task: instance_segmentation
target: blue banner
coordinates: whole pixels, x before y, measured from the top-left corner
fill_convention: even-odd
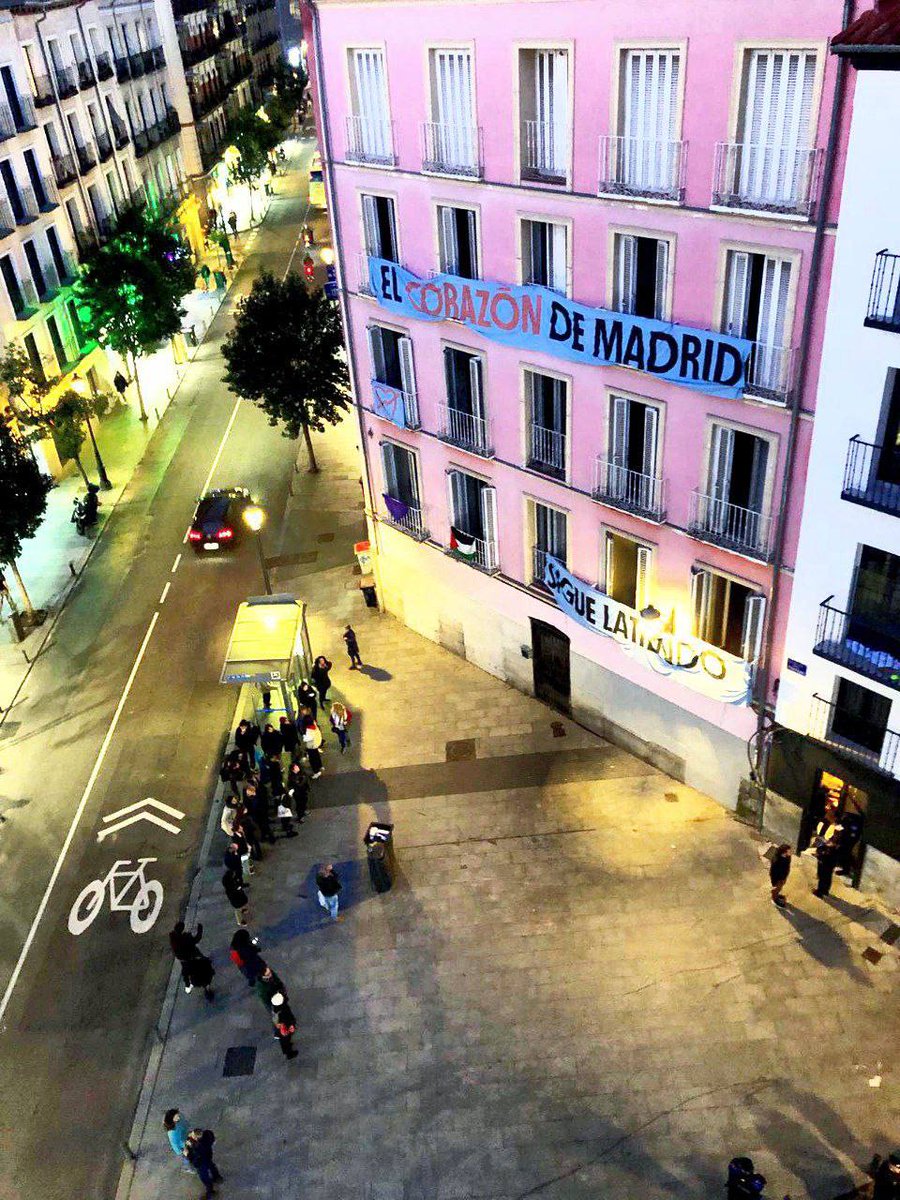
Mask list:
[[[372,292],[382,306],[399,315],[426,321],[458,321],[491,340],[530,351],[538,351],[569,361],[591,365],[615,365],[636,370],[706,393],[729,398],[742,397],[752,343],[745,339],[581,305],[549,289],[537,286],[515,287],[441,274],[425,281],[394,262],[369,257],[369,275]]]
[[[628,656],[636,659],[657,674],[674,677],[686,687],[733,706],[750,704],[753,665],[692,636],[677,635],[657,627],[658,623],[643,619],[638,612],[616,601],[596,588],[576,578],[557,560],[547,557],[543,580],[561,610],[579,624],[594,632],[614,639]]]
[[[400,428],[406,428],[406,415],[403,391],[386,384],[372,379],[373,412],[380,417],[391,422]]]

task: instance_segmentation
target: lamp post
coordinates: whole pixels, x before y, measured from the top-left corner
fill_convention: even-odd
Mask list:
[[[273,594],[270,578],[264,555],[262,540],[262,530],[266,517],[265,511],[259,506],[254,504],[247,507],[242,514],[245,525],[255,534],[255,539],[259,561],[264,581],[265,591],[268,596]]]
[[[92,424],[89,416],[85,415],[84,420],[92,445],[98,471],[100,487],[104,490],[109,490],[113,487],[107,473],[98,446]],[[85,396],[88,389],[88,384],[81,376],[75,376],[72,381],[72,389],[80,396]]]

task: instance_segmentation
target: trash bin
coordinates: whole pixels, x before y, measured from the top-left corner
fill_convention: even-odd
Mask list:
[[[372,559],[370,543],[366,540],[354,544],[354,550],[361,575],[365,576],[370,574],[372,570]]]
[[[374,576],[363,576],[359,584],[361,590],[367,607],[373,608],[377,608],[378,604]]]
[[[369,826],[363,839],[367,849],[367,856],[371,883],[375,891],[381,893],[388,891],[392,885],[396,867],[393,845],[393,824],[372,822]]]

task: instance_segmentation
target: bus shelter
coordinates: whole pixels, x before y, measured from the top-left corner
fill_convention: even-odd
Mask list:
[[[259,691],[263,709],[271,709],[271,693],[276,690],[280,693],[286,713],[293,719],[295,715],[292,697],[300,680],[311,675],[312,658],[306,619],[306,605],[292,593],[250,597],[239,605],[230,637],[220,679],[223,684],[252,685]]]

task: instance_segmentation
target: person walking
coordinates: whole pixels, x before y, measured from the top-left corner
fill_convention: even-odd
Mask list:
[[[274,1036],[279,1043],[283,1056],[289,1060],[298,1057],[298,1051],[293,1047],[292,1038],[296,1030],[296,1019],[283,993],[277,992],[271,997],[271,1009],[273,1025],[275,1030]]]
[[[268,964],[264,964],[254,986],[258,997],[265,1006],[271,1007],[273,996],[279,993],[286,998],[287,991],[281,979]]]
[[[874,1183],[873,1200],[900,1200],[900,1149],[888,1155],[880,1164],[876,1170],[874,1177]]]
[[[169,934],[170,946],[176,959],[182,963],[200,952],[198,946],[203,934],[203,925],[199,922],[196,931],[192,934],[186,929],[184,921],[178,921]]]
[[[299,762],[292,762],[287,774],[285,795],[287,796],[299,823],[304,822],[309,799],[309,783],[304,770]]]
[[[183,1117],[178,1108],[171,1108],[165,1113],[163,1122],[171,1149],[177,1156],[182,1157],[185,1144],[190,1131],[190,1127]]]
[[[289,717],[282,715],[279,721],[279,731],[282,737],[284,752],[290,755],[292,759],[296,756],[297,750],[299,743],[299,735],[295,724]]]
[[[249,905],[249,900],[241,882],[232,870],[226,869],[222,877],[222,885],[228,899],[234,910],[238,926],[243,926],[247,924]]]
[[[817,885],[812,894],[820,898],[826,898],[830,893],[834,872],[838,859],[840,847],[840,827],[835,826],[830,837],[820,838],[816,848],[817,866]]]
[[[346,646],[346,650],[350,660],[350,669],[353,670],[363,666],[356,633],[348,623],[342,636]]]
[[[336,701],[331,704],[330,717],[330,724],[336,735],[340,746],[340,751],[343,755],[349,743],[348,728],[352,718],[352,713],[340,702]]]
[[[302,739],[312,773],[312,779],[320,777],[324,770],[321,752],[322,740],[322,734],[316,722],[312,721],[305,726]]]
[[[264,728],[260,741],[262,752],[266,759],[270,759],[274,756],[280,756],[284,748],[284,744],[282,735],[271,723],[267,723]]]
[[[318,893],[318,901],[321,907],[327,911],[333,920],[341,920],[338,915],[339,897],[341,890],[341,884],[332,864],[328,863],[322,865],[316,877]]]
[[[255,937],[245,928],[239,928],[232,938],[229,956],[233,962],[238,968],[251,988],[255,986],[256,982],[266,965],[258,951],[259,940]]]
[[[215,1195],[215,1183],[223,1181],[223,1177],[219,1171],[213,1159],[213,1148],[215,1136],[211,1130],[193,1129],[188,1136],[182,1153],[197,1173],[206,1190],[206,1199]]]
[[[318,709],[318,699],[315,691],[309,681],[303,678],[297,689],[298,711],[302,716],[304,709],[308,709],[312,716],[314,722],[316,718]],[[302,732],[302,725],[298,718],[298,728]]]
[[[321,655],[316,658],[311,674],[311,680],[317,691],[323,714],[326,707],[328,692],[331,686],[330,671],[333,665],[325,656]]]
[[[787,907],[787,902],[783,896],[782,891],[790,873],[791,867],[791,846],[785,842],[777,847],[771,861],[769,870],[772,902],[779,907],[783,908]]]
[[[185,984],[185,992],[190,993],[194,987],[202,988],[207,1001],[211,1001],[215,998],[212,983],[215,972],[214,966],[209,958],[198,952],[195,956],[182,963],[182,973]]]

